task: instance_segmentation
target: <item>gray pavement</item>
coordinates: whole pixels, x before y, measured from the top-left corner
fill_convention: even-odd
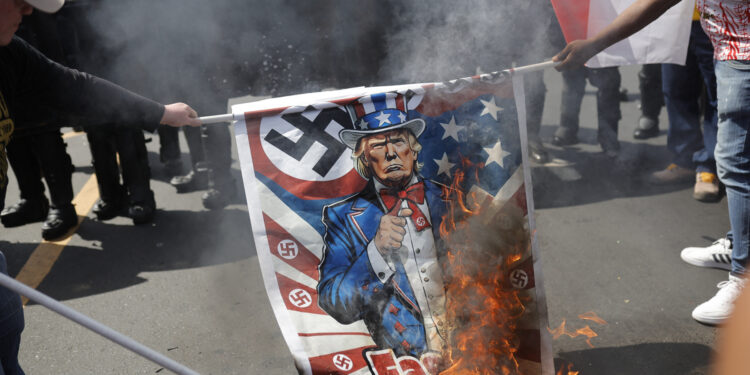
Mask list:
[[[649,172],[667,166],[665,111],[661,115],[662,135],[647,141],[633,141],[632,133],[639,114],[634,100],[622,103],[623,118],[619,133],[623,146],[622,159],[614,164],[597,155],[594,89],[589,87],[583,106],[579,146],[564,148],[549,147],[554,156],[567,162],[533,169],[538,236],[550,324],[554,329],[565,320],[569,330],[590,326],[598,335],[587,344],[585,337],[562,337],[552,342],[557,366],[569,361],[580,374],[706,374],[717,329],[695,323],[690,316],[692,308],[715,293],[715,284],[727,277],[725,271],[694,268],[678,259],[682,247],[709,243],[729,229],[725,200],[711,205],[692,200],[692,185],[653,187],[642,181]],[[167,182],[158,159],[158,138],[149,143],[154,189],[159,209],[154,224],[135,227],[125,217],[105,222],[85,220],[38,289],[82,312],[204,374],[292,374],[296,372],[268,302],[250,232],[250,226],[243,195],[224,211],[212,212],[202,209],[199,192],[178,195]],[[26,321],[20,356],[21,363],[28,374],[151,374],[168,372],[31,302],[25,309]],[[0,246],[7,255],[12,276],[19,272],[39,242],[39,224],[31,224],[20,228],[4,229]],[[549,142],[559,117],[561,76],[552,70],[545,74],[548,90],[542,137]],[[82,135],[68,140],[76,170],[73,183],[78,191],[92,173],[86,139]],[[623,86],[637,99],[636,67],[623,68]],[[591,310],[607,322],[606,326],[582,320],[578,316]],[[13,181],[5,203],[14,204],[18,193]],[[183,142],[184,160],[188,164],[187,148]],[[235,161],[234,172],[239,181],[238,166]]]

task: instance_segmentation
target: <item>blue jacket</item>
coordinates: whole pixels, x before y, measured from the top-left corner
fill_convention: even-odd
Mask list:
[[[410,355],[418,358],[427,349],[423,321],[413,292],[402,265],[397,263],[396,270],[390,279],[382,283],[371,267],[366,246],[375,237],[381,217],[385,214],[378,200],[374,185],[372,181],[358,194],[324,208],[323,221],[326,227],[324,256],[319,266],[320,276],[318,289],[320,307],[340,323],[349,324],[363,319],[378,348],[392,348],[397,356]],[[439,258],[441,254],[439,228],[446,206],[441,185],[425,179],[425,196],[430,212],[431,225]]]

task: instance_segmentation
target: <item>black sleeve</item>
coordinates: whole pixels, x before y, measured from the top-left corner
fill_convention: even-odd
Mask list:
[[[156,130],[164,112],[164,106],[161,104],[132,92],[108,81],[80,71],[65,67],[48,59],[38,51],[19,38],[14,38],[11,44],[15,46],[15,61],[18,74],[18,92],[20,101],[29,104],[36,102],[61,112],[89,119],[93,123],[113,123],[141,127],[152,132]]]

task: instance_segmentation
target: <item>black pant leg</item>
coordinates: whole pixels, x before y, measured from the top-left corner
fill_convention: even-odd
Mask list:
[[[21,198],[30,201],[38,201],[44,199],[44,186],[41,180],[42,176],[41,168],[38,159],[34,152],[34,145],[32,136],[22,136],[13,138],[9,143],[7,147],[7,157],[10,165],[16,177],[20,192]]]
[[[53,206],[60,207],[70,204],[74,197],[74,193],[72,183],[72,175],[74,168],[70,157],[66,150],[67,145],[64,141],[60,132],[56,130],[52,132],[46,132],[33,137],[34,151],[37,157],[50,193],[50,199]]]
[[[122,187],[120,183],[120,173],[116,155],[116,139],[115,130],[111,129],[104,130],[100,127],[96,129],[86,129],[87,137],[92,155],[92,160],[97,180],[100,197],[103,201],[110,202],[118,202],[122,197]]]
[[[227,125],[211,125],[203,127],[203,141],[204,149],[209,170],[210,186],[219,188],[235,182],[231,174],[231,134]]]
[[[129,194],[130,203],[136,203],[149,202],[153,200],[153,194],[150,188],[150,170],[148,162],[148,156],[145,144],[145,138],[142,131],[138,129],[121,128],[117,130],[117,148],[120,158],[120,162],[122,173],[123,183]]]

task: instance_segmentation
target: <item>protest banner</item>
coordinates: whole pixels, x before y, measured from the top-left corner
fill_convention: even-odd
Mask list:
[[[268,295],[281,330],[301,374],[553,374],[547,327],[546,308],[535,245],[530,175],[526,158],[522,78],[505,71],[447,82],[342,90],[285,97],[234,105],[235,133],[256,249]]]

